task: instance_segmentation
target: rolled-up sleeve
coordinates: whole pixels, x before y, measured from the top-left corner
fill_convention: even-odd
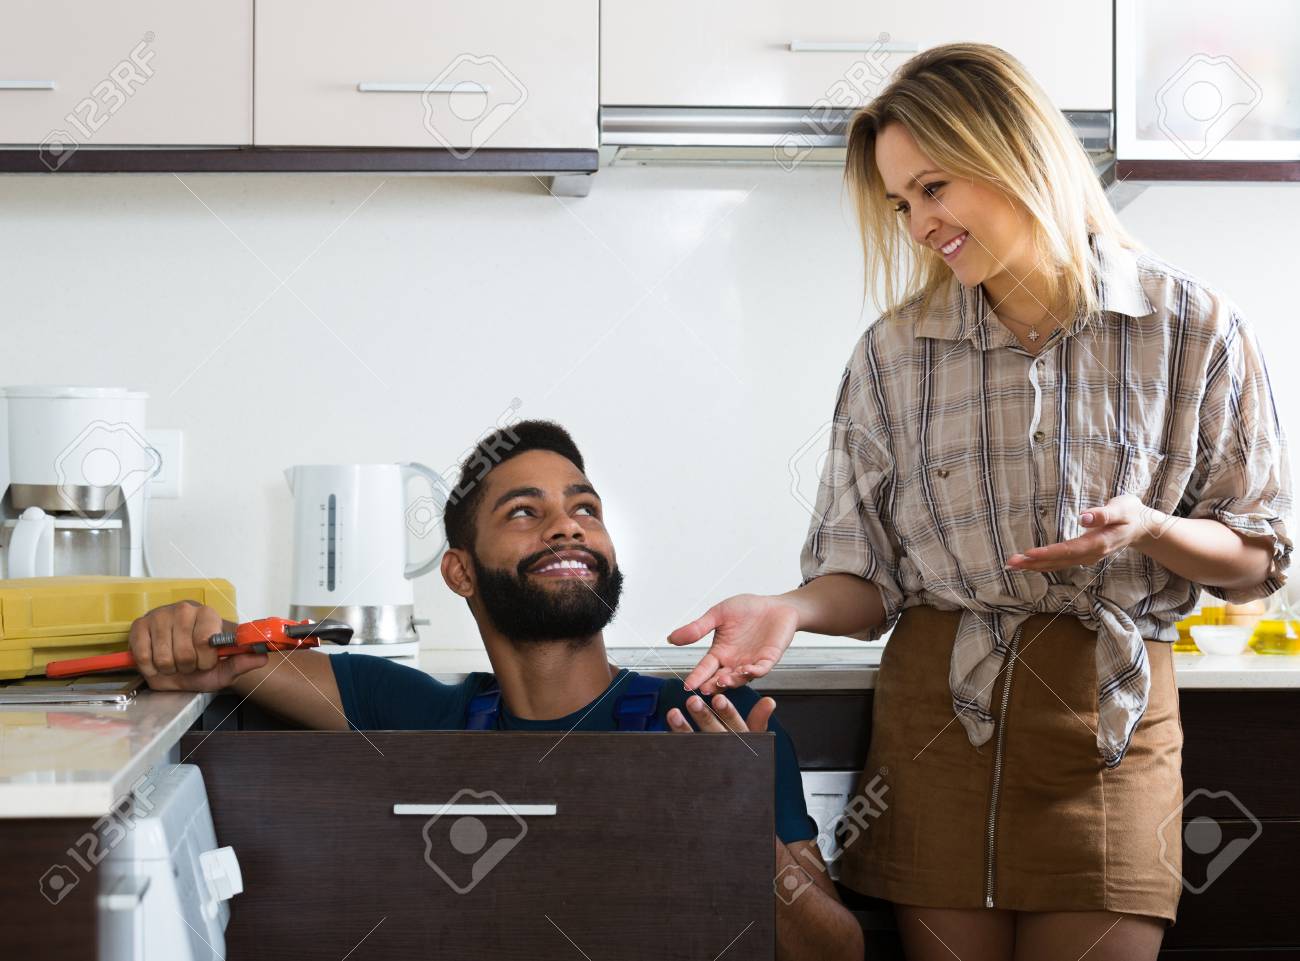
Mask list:
[[[851,573],[878,586],[886,615],[879,626],[850,636],[863,640],[875,640],[894,626],[904,599],[899,587],[898,552],[889,515],[894,473],[885,427],[870,401],[872,392],[864,390],[871,377],[855,369],[862,358],[861,346],[842,377],[832,421],[828,426],[829,441],[811,522],[801,556],[803,584],[829,573]]]
[[[1207,592],[1230,603],[1242,603],[1270,595],[1285,584],[1293,547],[1289,529],[1292,522],[1291,470],[1284,432],[1278,417],[1264,359],[1253,330],[1230,305],[1224,335],[1212,353],[1199,419],[1198,455],[1188,496],[1194,500],[1187,517],[1215,519],[1242,535],[1269,539],[1273,558],[1265,581],[1251,587],[1230,589],[1206,585]]]

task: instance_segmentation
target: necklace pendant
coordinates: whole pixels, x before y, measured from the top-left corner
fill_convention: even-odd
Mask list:
[[[1031,326],[1028,333],[1028,337],[1032,342],[1036,342],[1040,337],[1040,335],[1036,328]]]

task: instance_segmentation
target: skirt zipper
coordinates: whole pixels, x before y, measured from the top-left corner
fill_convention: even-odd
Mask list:
[[[997,812],[1004,751],[1005,723],[1010,694],[1010,689],[1021,628],[1017,628],[1011,643],[1002,692],[998,728],[996,736],[994,765],[987,827],[986,850],[986,893],[985,904],[986,908],[994,908],[994,861]]]

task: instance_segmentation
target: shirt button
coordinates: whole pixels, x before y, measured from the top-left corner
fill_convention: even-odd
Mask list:
[[[1037,513],[1041,516],[1045,516],[1047,513],[1047,507],[1040,505],[1037,509]]]
[[[940,478],[945,478],[949,475],[949,471],[944,468],[939,468],[935,471]]]
[[[1038,443],[1042,443],[1045,439],[1045,435],[1043,431],[1039,430],[1034,432],[1033,437],[1034,441]]]

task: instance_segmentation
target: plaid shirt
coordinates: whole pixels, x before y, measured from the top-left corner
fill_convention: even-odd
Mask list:
[[[903,608],[916,605],[963,611],[949,669],[955,711],[976,746],[993,735],[992,686],[1013,643],[1026,648],[1034,638],[1016,636],[1028,615],[1044,611],[1074,615],[1097,634],[1098,748],[1107,766],[1119,764],[1146,706],[1151,678],[1143,638],[1172,642],[1176,623],[1193,609],[1201,588],[1130,547],[1093,564],[1045,573],[1009,570],[1004,561],[1014,553],[1080,536],[1079,513],[1131,492],[1148,507],[1176,517],[1212,518],[1241,533],[1272,538],[1273,559],[1268,578],[1253,588],[1207,591],[1232,603],[1264,597],[1284,584],[1292,546],[1286,524],[1291,505],[1290,468],[1260,345],[1230,299],[1145,252],[1134,252],[1093,234],[1100,312],[1055,330],[1035,357],[996,318],[982,291],[957,282],[922,315],[917,297],[869,327],[856,346],[841,380],[816,510],[800,560],[804,582],[831,572],[850,572],[879,586],[886,613],[881,626],[856,636],[871,641],[890,629]],[[1168,529],[1152,514],[1153,533]]]

